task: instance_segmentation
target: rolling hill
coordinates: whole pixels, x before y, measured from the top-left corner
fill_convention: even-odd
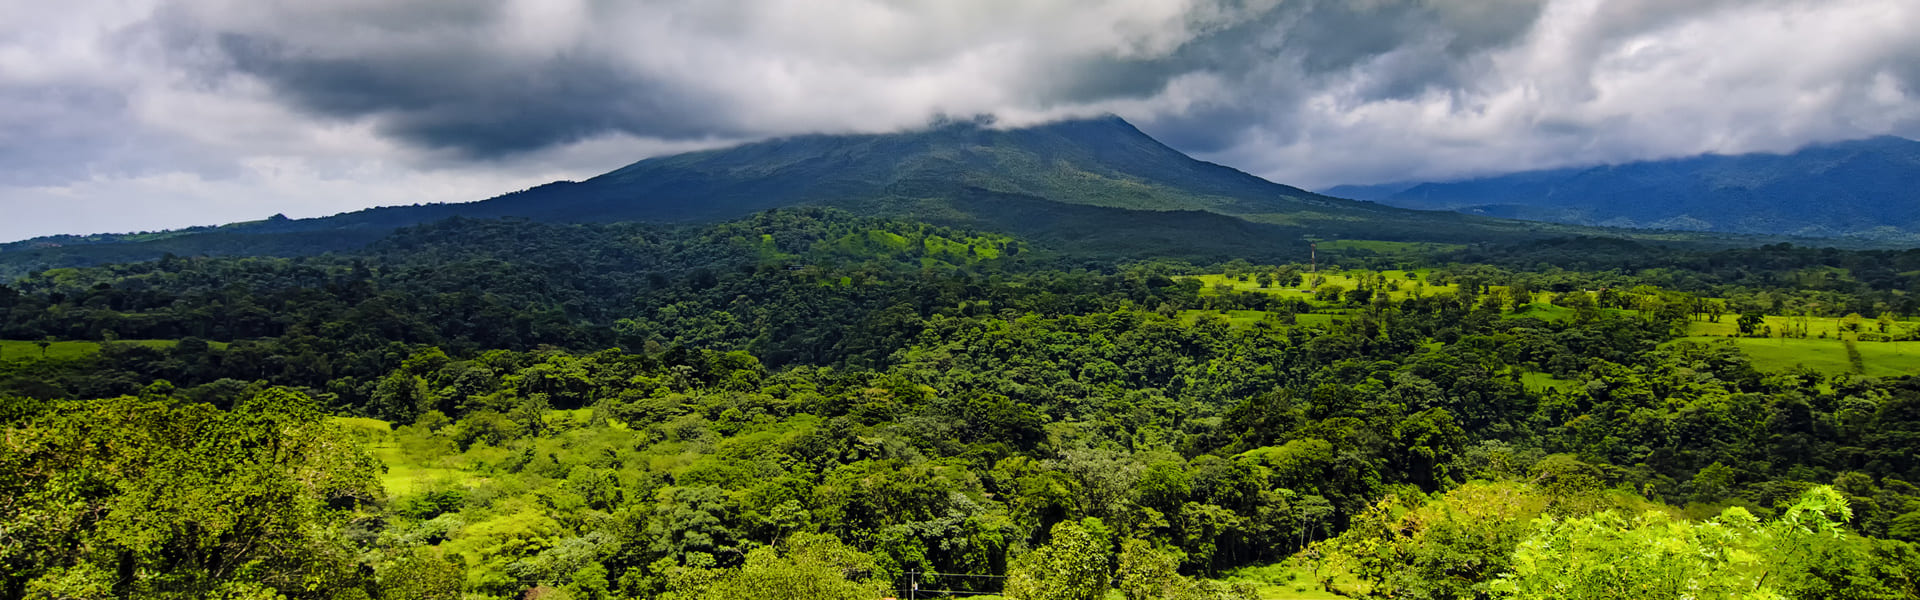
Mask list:
[[[1415,211],[1321,195],[1192,158],[1162,144],[1116,116],[1010,129],[963,121],[905,133],[854,135],[807,135],[643,160],[585,181],[553,183],[477,202],[386,207],[311,219],[276,218],[209,228],[124,236],[61,236],[0,245],[0,269],[79,265],[155,258],[165,254],[307,254],[358,247],[401,227],[451,218],[521,218],[543,222],[612,222],[699,223],[731,219],[774,208],[801,205],[833,206],[858,213],[1007,232],[1070,250],[1139,255],[1271,256],[1302,247],[1304,237],[1407,241],[1468,242],[1537,236],[1553,227],[1443,212]]]
[[[1897,241],[1920,241],[1920,158],[1920,142],[1897,137],[1884,137],[1812,146],[1787,154],[1706,155],[1681,159],[1529,172],[1451,182],[1407,182],[1368,186],[1342,186],[1328,189],[1329,195],[1375,201],[1405,208],[1457,211],[1486,216],[1585,225],[1817,237],[1851,237]]]

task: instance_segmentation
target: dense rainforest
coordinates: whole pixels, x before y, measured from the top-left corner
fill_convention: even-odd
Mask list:
[[[0,340],[0,350],[0,598],[864,598],[990,594],[1019,599],[1180,598],[1915,598],[1920,586],[1920,379],[1761,367],[1733,344],[1682,338],[1698,324],[1793,315],[1885,317],[1879,333],[1858,329],[1848,343],[1899,339],[1903,318],[1920,315],[1920,252],[1853,252],[1784,246],[1712,251],[1590,239],[1408,251],[1364,246],[1326,253],[1310,264],[1196,263],[1087,254],[995,233],[792,208],[705,227],[457,219],[407,228],[362,250],[301,258],[192,257],[36,272],[0,288]],[[50,347],[83,341],[91,351],[51,354]]]

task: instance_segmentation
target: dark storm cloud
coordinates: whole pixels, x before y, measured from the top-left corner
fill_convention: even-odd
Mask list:
[[[569,143],[613,131],[625,131],[669,139],[692,139],[742,133],[713,118],[718,98],[706,98],[621,68],[602,57],[564,54],[522,64],[499,64],[452,52],[425,53],[382,60],[368,57],[324,57],[301,54],[274,40],[225,33],[218,43],[236,71],[264,80],[292,104],[318,115],[336,118],[378,117],[380,131],[426,146],[452,148],[482,159]]]
[[[123,98],[107,91],[85,86],[46,86],[40,87],[0,86],[0,130],[6,133],[0,144],[0,163],[11,167],[0,171],[0,185],[55,184],[85,174],[87,162],[96,154],[117,144],[116,131],[125,124],[114,118],[123,108]],[[106,118],[90,120],[65,118],[74,113],[98,114]]]
[[[1007,126],[1115,111],[1177,148],[1282,181],[1306,186],[1454,176],[1721,151],[1787,150],[1799,144],[1879,134],[1920,136],[1920,5],[1908,0],[1340,0],[441,0],[72,0],[0,4],[0,201],[16,215],[51,202],[182,202],[197,207],[308,214],[381,203],[466,200],[559,177],[580,178],[655,153],[796,133],[900,130],[946,115],[994,115]],[[19,224],[0,237],[36,231]]]
[[[752,123],[736,113],[760,111],[765,103],[820,103],[820,98],[756,97],[712,89],[661,68],[649,55],[710,51],[758,55],[707,75],[726,79],[763,76],[752,68],[790,60],[820,64],[849,63],[878,79],[902,79],[978,48],[1007,43],[987,29],[970,40],[924,42],[924,48],[837,47],[815,38],[799,49],[755,37],[752,23],[705,22],[693,4],[655,3],[653,11],[635,11],[604,3],[584,4],[585,35],[618,36],[618,30],[592,28],[593,22],[636,18],[686,22],[693,31],[678,39],[601,43],[605,39],[564,40],[529,54],[507,50],[489,38],[514,25],[504,3],[428,3],[403,9],[350,3],[307,19],[225,20],[189,10],[172,11],[154,24],[178,48],[197,53],[213,47],[226,61],[208,66],[256,78],[290,104],[323,118],[376,118],[381,131],[412,143],[490,157],[565,144],[609,131],[671,139],[786,133],[806,128]],[[948,108],[936,97],[911,112],[994,111],[1008,101],[1043,110],[1108,101],[1151,98],[1183,74],[1207,73],[1238,81],[1247,97],[1221,100],[1257,102],[1288,96],[1289,87],[1306,87],[1417,43],[1435,50],[1399,57],[1360,90],[1365,98],[1402,98],[1462,79],[1461,58],[1524,36],[1539,11],[1538,3],[1516,0],[1452,3],[1411,0],[1383,2],[1317,1],[1197,4],[1137,35],[1056,51],[1038,39],[987,74],[1004,80],[979,82],[989,88],[1014,84],[1003,97],[976,107],[962,97]],[[316,21],[362,41],[353,45],[299,32]],[[1243,116],[1241,109],[1210,109],[1214,117],[1181,119],[1190,126]],[[1202,141],[1236,133],[1209,126],[1211,131],[1180,135],[1206,148],[1220,145]],[[1120,50],[1142,38],[1157,38],[1161,46],[1144,52]],[[822,87],[806,91],[824,96],[863,92]],[[1289,85],[1274,86],[1276,76],[1298,78]],[[1275,64],[1290,65],[1287,73],[1268,73]],[[959,17],[993,20],[986,11]],[[1058,11],[1053,18],[1077,18],[1074,11]]]

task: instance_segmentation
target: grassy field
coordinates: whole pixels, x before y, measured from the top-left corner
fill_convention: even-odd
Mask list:
[[[1764,321],[1774,332],[1804,325],[1808,338],[1731,338],[1738,333],[1737,317],[1727,314],[1718,322],[1694,321],[1689,326],[1687,340],[1702,342],[1728,341],[1739,347],[1753,362],[1756,367],[1765,370],[1780,370],[1803,366],[1828,374],[1850,373],[1878,377],[1920,374],[1920,342],[1851,342],[1862,360],[1859,369],[1852,364],[1847,346],[1854,334],[1842,330],[1843,319],[1832,317],[1797,317],[1767,316]],[[1920,322],[1898,321],[1888,331],[1911,331],[1920,327]],[[1880,325],[1873,318],[1861,321],[1862,330],[1878,333]]]
[[[1528,372],[1521,375],[1520,380],[1527,389],[1533,391],[1542,391],[1550,389],[1555,389],[1563,391],[1574,391],[1580,383],[1574,381],[1556,378],[1549,374],[1533,372]]]
[[[333,422],[356,434],[371,454],[380,461],[384,469],[380,476],[381,482],[389,497],[400,497],[431,489],[444,482],[459,481],[471,478],[471,474],[459,469],[433,464],[424,464],[402,447],[393,435],[391,423],[377,419],[357,417],[332,417]]]
[[[1572,319],[1575,315],[1575,310],[1551,304],[1536,302],[1525,306],[1523,310],[1503,315],[1503,318],[1533,318],[1545,321],[1562,321]]]
[[[392,423],[377,419],[358,417],[332,417],[332,421],[353,433],[385,468],[379,477],[388,496],[398,498],[437,488],[466,486],[481,478],[480,474],[450,465],[450,460],[429,457],[454,454],[458,451],[450,446],[442,448],[408,448],[401,443],[402,439],[415,439],[394,435]],[[591,409],[549,411],[544,417],[550,426],[565,428],[585,424],[593,414]],[[625,429],[625,424],[610,421],[610,427]]]
[[[100,350],[100,343],[88,341],[54,341],[45,350],[44,357],[52,359],[65,359],[82,357],[96,353]],[[40,358],[44,355],[37,341],[17,340],[0,340],[0,360],[8,360],[26,358]],[[121,342],[157,348],[169,348],[176,344],[176,340],[122,340]],[[214,342],[209,345],[224,349],[225,343]]]
[[[367,432],[376,434],[392,432],[390,423],[377,419],[361,417],[331,417],[332,422],[353,431]]]
[[[1765,316],[1765,323],[1774,331],[1782,331],[1795,324],[1805,322],[1808,339],[1819,339],[1823,335],[1830,340],[1844,336],[1841,327],[1843,319],[1832,317],[1799,317]],[[1738,315],[1722,315],[1720,322],[1692,321],[1689,326],[1689,335],[1724,337],[1738,334]],[[1912,331],[1920,328],[1920,322],[1912,321],[1898,321],[1888,331]],[[1879,332],[1878,322],[1870,317],[1861,321],[1862,329],[1871,332]],[[1845,333],[1845,337],[1851,337],[1852,333]]]
[[[381,474],[381,482],[389,497],[401,497],[440,487],[462,487],[466,484],[446,486],[446,482],[462,482],[472,478],[471,474],[460,469],[419,465],[408,462],[404,453],[394,442],[372,446],[368,449],[385,465],[386,471]]]
[[[1341,597],[1324,590],[1314,581],[1311,573],[1299,567],[1283,563],[1272,565],[1240,568],[1228,572],[1219,580],[1231,583],[1250,583],[1255,586],[1262,600],[1329,600]],[[1349,578],[1343,576],[1341,585],[1350,584]]]
[[[1803,366],[1831,375],[1850,373],[1878,377],[1920,374],[1920,342],[1855,342],[1854,347],[1861,355],[1863,369],[1856,373],[1848,355],[1847,342],[1835,339],[1728,338],[1720,337],[1690,337],[1682,339],[1704,343],[1730,342],[1739,347],[1757,369],[1778,371]]]

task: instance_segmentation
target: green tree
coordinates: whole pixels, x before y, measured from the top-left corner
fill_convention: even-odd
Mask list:
[[[873,557],[847,546],[832,535],[803,533],[792,536],[777,546],[764,546],[748,552],[743,566],[725,571],[710,582],[697,582],[678,590],[680,598],[749,598],[766,600],[871,600],[887,595],[892,577],[879,569]]]
[[[1126,600],[1256,600],[1260,597],[1257,590],[1246,584],[1231,585],[1219,582],[1192,579],[1179,574],[1177,568],[1182,559],[1178,550],[1157,548],[1150,542],[1138,539],[1128,539],[1122,543],[1115,578],[1118,588]]]
[[[1737,322],[1739,333],[1743,336],[1749,337],[1757,335],[1761,330],[1765,323],[1764,315],[1756,311],[1750,311],[1742,313]]]
[[[381,496],[372,460],[325,419],[314,400],[277,387],[249,398],[231,412],[163,399],[118,398],[57,404],[0,435],[0,510],[0,521],[10,525],[0,540],[0,590],[27,590],[30,597],[89,597],[194,598],[227,597],[347,598],[360,593],[365,584],[356,552],[339,534],[344,525]]]
[[[1848,332],[1860,332],[1864,318],[1860,313],[1850,313],[1841,318],[1840,323],[1840,330]]]
[[[1693,494],[1693,501],[1707,503],[1719,501],[1733,494],[1736,474],[1733,469],[1719,462],[1715,462],[1697,473],[1690,483]]]
[[[396,423],[412,423],[422,411],[431,409],[432,401],[426,382],[421,377],[410,375],[403,371],[394,371],[382,380],[373,393],[369,411],[374,416]]]
[[[1104,525],[1097,519],[1088,518],[1078,522],[1061,522],[1052,528],[1050,542],[1016,559],[1008,572],[1005,594],[1010,600],[1097,600],[1106,594],[1109,584],[1110,543],[1106,537]]]
[[[1181,559],[1177,551],[1158,549],[1149,541],[1137,539],[1129,539],[1122,542],[1115,579],[1122,594],[1127,600],[1155,600],[1167,597],[1182,578],[1177,570]]]
[[[1453,482],[1459,468],[1454,462],[1467,444],[1467,435],[1450,412],[1443,408],[1433,408],[1410,416],[1400,421],[1392,430],[1393,439],[1399,444],[1405,456],[1404,465],[1408,480],[1429,489],[1436,489]]]
[[[1474,482],[1432,497],[1408,490],[1379,502],[1354,518],[1348,530],[1336,538],[1315,544],[1305,554],[1315,559],[1315,576],[1323,587],[1351,597],[1384,598],[1470,598],[1479,596],[1486,583],[1508,571],[1514,547],[1530,533],[1529,521],[1547,511],[1552,501],[1546,492],[1524,484]],[[1342,585],[1336,577],[1348,572],[1367,584],[1356,590]]]
[[[1572,600],[1627,598],[1682,598],[1742,600],[1784,599],[1778,582],[1795,578],[1795,571],[1805,572],[1806,550],[1816,537],[1842,537],[1841,525],[1852,516],[1844,496],[1829,486],[1812,489],[1775,521],[1763,523],[1742,507],[1730,507],[1714,520],[1696,523],[1678,520],[1661,511],[1649,511],[1631,519],[1613,511],[1561,520],[1546,515],[1535,521],[1535,531],[1513,551],[1513,571],[1492,586],[1502,598]]]
[[[389,599],[459,600],[465,571],[456,558],[449,560],[432,547],[411,547],[396,550],[394,555],[376,566],[375,579],[381,597]]]

